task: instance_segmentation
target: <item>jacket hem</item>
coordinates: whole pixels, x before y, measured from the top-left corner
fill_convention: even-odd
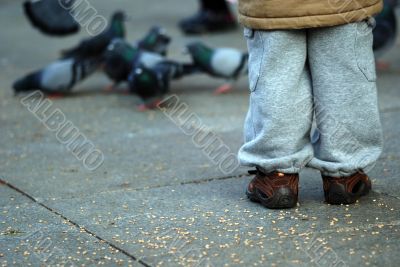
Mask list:
[[[248,28],[259,30],[277,30],[299,29],[323,27],[337,26],[339,25],[362,21],[380,12],[383,7],[383,3],[379,2],[378,4],[360,9],[338,14],[319,15],[311,16],[292,17],[276,18],[262,18],[252,17],[241,14],[239,14],[239,20],[241,24]]]

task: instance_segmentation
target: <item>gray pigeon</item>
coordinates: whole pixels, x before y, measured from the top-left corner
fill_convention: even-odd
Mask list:
[[[134,65],[142,65],[148,68],[152,68],[157,64],[165,60],[163,56],[159,54],[145,51],[131,45],[127,42],[125,40],[116,38],[110,44],[107,48],[103,56],[104,60],[103,69],[107,76],[116,83],[127,81],[129,73],[130,73]]]
[[[217,77],[229,79],[235,79],[242,75],[247,74],[247,64],[248,54],[233,48],[217,48],[213,49],[200,42],[196,42],[188,45],[187,47],[190,55],[191,55],[193,62],[198,69],[212,76]]]
[[[224,78],[230,81],[235,81],[241,76],[247,74],[248,70],[248,54],[233,48],[211,48],[200,42],[194,42],[187,46],[188,51],[192,58],[193,64],[200,72],[204,72],[214,77]],[[231,83],[228,83],[221,86],[216,89],[215,93],[218,94],[224,93],[232,89]]]
[[[36,90],[40,90],[46,93],[66,93],[71,91],[72,87],[96,71],[100,65],[100,61],[97,59],[70,59],[63,59],[52,63],[40,70],[33,72],[14,82],[13,87],[15,93],[17,94],[21,92]]]

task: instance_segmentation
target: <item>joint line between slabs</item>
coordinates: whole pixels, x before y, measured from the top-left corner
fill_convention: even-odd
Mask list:
[[[105,243],[111,247],[117,250],[133,260],[141,264],[146,267],[151,267],[150,265],[130,254],[130,253],[114,244],[105,239],[104,239],[93,232],[84,227],[82,227],[76,222],[69,219],[65,216],[59,212],[49,207],[42,203],[37,201],[35,198],[13,185],[8,182],[3,180],[0,177],[0,185],[4,185],[26,197],[35,203],[60,217],[64,220],[70,223],[80,230],[84,230],[85,232],[86,233],[94,237],[100,241]]]

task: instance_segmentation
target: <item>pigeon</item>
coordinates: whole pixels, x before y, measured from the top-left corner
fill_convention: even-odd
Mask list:
[[[63,7],[60,3],[60,1],[48,0],[29,0],[24,2],[23,6],[25,14],[33,26],[38,29],[42,32],[49,35],[60,36],[67,35],[75,33],[79,31],[80,27],[76,20],[73,18],[74,12],[64,7],[72,7],[75,1],[73,0],[63,1]]]
[[[167,61],[160,62],[150,68],[142,63],[138,63],[138,65],[133,68],[131,73],[128,78],[129,87],[131,92],[139,96],[143,102],[143,103],[138,106],[139,111],[143,111],[157,107],[161,101],[163,97],[169,90],[171,80],[181,78],[192,71],[191,65],[187,65],[172,61],[166,60]]]
[[[394,46],[397,36],[397,21],[395,11],[394,9],[397,1],[389,0],[384,0],[384,8],[382,12],[375,18],[376,23],[375,27],[373,31],[373,47],[374,53],[376,58],[379,58],[387,51]],[[388,63],[378,62],[377,64],[379,69],[384,69],[388,68]]]
[[[96,71],[100,63],[99,59],[74,59],[62,59],[52,63],[40,70],[33,72],[14,82],[13,87],[15,94],[22,92],[37,90],[52,94],[55,93],[66,93],[70,92],[74,85],[81,81]]]
[[[202,71],[212,76],[222,78],[231,79],[235,79],[239,76],[243,74],[247,74],[247,61],[248,55],[236,49],[230,48],[219,48],[213,49],[200,42],[194,42],[187,46],[188,51],[195,65]]]
[[[159,54],[145,51],[131,45],[126,41],[122,39],[114,39],[107,48],[103,56],[104,60],[103,69],[107,76],[113,81],[117,84],[127,80],[128,76],[132,69],[135,64],[137,66],[142,65],[148,68],[153,68],[156,64],[165,60],[165,57]]]
[[[110,26],[100,34],[88,39],[83,40],[80,44],[73,48],[62,51],[62,58],[70,58],[77,57],[81,58],[94,57],[101,56],[104,52],[111,41],[115,38],[125,38],[125,28],[124,24],[125,16],[123,12],[119,11],[114,13],[111,19]]]
[[[165,57],[167,53],[167,49],[171,39],[166,33],[164,29],[157,26],[153,26],[144,37],[132,45],[126,42],[121,38],[114,38],[107,48],[103,56],[104,58],[104,70],[108,77],[117,84],[126,80],[133,61],[137,56],[140,51],[146,51],[151,53],[144,53],[144,60],[147,61],[151,58],[158,62],[163,59],[159,56]],[[112,89],[115,85],[107,86],[108,89]],[[144,64],[151,65],[149,62]]]
[[[233,48],[219,48],[213,49],[200,42],[195,42],[187,45],[187,49],[192,59],[193,63],[198,69],[200,71],[208,74],[214,77],[223,78],[230,80],[236,80],[242,75],[247,74],[247,64],[248,54],[242,52]],[[216,91],[216,93],[222,93],[231,89],[231,84],[220,86]]]
[[[142,39],[138,41],[136,45],[139,49],[159,54],[163,56],[167,56],[167,49],[171,39],[166,33],[165,29],[162,28],[157,26],[153,26],[149,31]]]
[[[165,30],[157,26],[153,26],[145,36],[134,45],[132,46],[120,38],[114,38],[104,53],[104,68],[105,72],[110,79],[118,83],[126,80],[131,67],[131,64],[140,51],[145,51],[165,56],[167,53],[167,48],[171,38],[165,34]],[[154,56],[157,60],[162,59],[158,56]]]
[[[120,39],[114,39],[107,49],[104,55],[104,59],[103,70],[107,76],[117,84],[121,82],[127,81],[131,90],[129,92],[137,94],[144,100],[145,104],[150,106],[148,99],[152,98],[156,98],[165,93],[169,87],[169,81],[173,79],[178,79],[186,75],[196,72],[196,68],[191,64],[179,63],[168,59],[156,53],[145,51],[131,45],[127,41]],[[150,84],[143,83],[143,77],[153,77]],[[148,89],[151,84],[157,84],[152,88]]]

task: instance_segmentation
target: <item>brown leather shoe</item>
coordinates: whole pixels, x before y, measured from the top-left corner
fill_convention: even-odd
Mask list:
[[[249,174],[256,174],[256,175],[247,187],[246,194],[251,201],[257,202],[267,208],[273,209],[290,208],[296,206],[298,199],[298,190],[299,174],[286,174],[278,172],[274,172],[265,174],[259,170],[255,171],[250,171]]]
[[[368,176],[362,172],[358,172],[348,177],[334,177],[322,176],[323,180],[323,185],[325,197],[326,202],[337,205],[344,204],[351,204],[356,202],[359,198],[368,194],[371,189],[371,182]]]

